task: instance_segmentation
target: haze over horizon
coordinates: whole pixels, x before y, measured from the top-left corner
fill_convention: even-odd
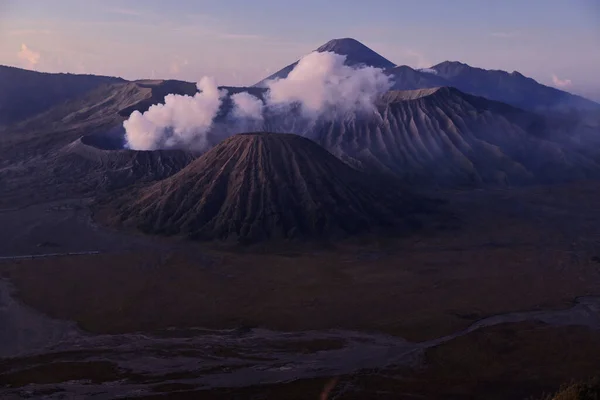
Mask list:
[[[516,70],[543,83],[600,101],[600,80],[596,77],[600,68],[600,27],[597,22],[600,15],[600,2],[595,0],[551,1],[533,0],[526,3],[509,0],[494,5],[473,0],[419,2],[411,0],[331,1],[326,4],[312,0],[296,3],[259,0],[250,4],[241,0],[222,2],[180,0],[166,5],[158,0],[144,1],[137,0],[85,3],[72,0],[28,1],[2,0],[0,4],[0,63],[45,72],[68,72],[120,76],[127,79],[166,78],[197,81],[203,76],[213,76],[221,85],[251,85],[333,38],[353,37],[398,65],[405,64],[415,68],[428,67],[446,60],[453,60],[488,69]]]

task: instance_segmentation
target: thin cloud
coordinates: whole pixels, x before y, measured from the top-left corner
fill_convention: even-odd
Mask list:
[[[143,11],[139,10],[123,8],[112,8],[108,10],[110,13],[129,16],[138,17],[142,17],[147,16],[147,13]]]
[[[406,56],[410,57],[411,59],[415,60],[415,67],[418,68],[426,68],[431,66],[432,64],[430,60],[422,53],[411,49],[409,49],[405,51]]]
[[[566,88],[571,86],[572,85],[572,81],[569,79],[561,79],[554,74],[552,76],[552,81],[554,85],[555,86],[559,88]]]
[[[40,53],[32,50],[24,43],[21,46],[20,50],[17,55],[20,60],[25,63],[28,68],[33,69],[39,62],[41,58]]]
[[[169,69],[170,74],[179,74],[183,68],[189,65],[189,61],[186,59],[182,60],[176,60],[171,63]]]
[[[12,30],[8,32],[8,36],[14,37],[15,36],[24,36],[45,35],[50,35],[54,33],[54,31],[47,29],[15,29],[17,30]]]
[[[490,34],[492,35],[490,36],[497,38],[505,38],[503,39],[515,38],[521,35],[520,34],[519,32],[494,32]]]
[[[263,35],[249,34],[240,34],[230,33],[226,33],[219,36],[226,39],[241,40],[256,40],[263,39]]]

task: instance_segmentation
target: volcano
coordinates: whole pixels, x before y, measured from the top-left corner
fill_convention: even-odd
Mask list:
[[[548,113],[561,112],[573,110],[599,112],[600,104],[582,97],[551,87],[546,86],[515,71],[510,73],[502,70],[488,70],[471,66],[464,63],[453,61],[445,61],[429,68],[417,70],[405,65],[397,65],[355,39],[349,38],[331,40],[316,49],[317,52],[332,52],[346,56],[346,64],[353,67],[366,66],[379,68],[389,75],[394,83],[393,90],[408,90],[425,89],[437,87],[454,87],[466,93],[502,102],[530,111]],[[269,80],[286,78],[299,62],[295,62],[259,82],[255,86],[263,87]]]
[[[391,91],[382,95],[377,104],[376,111],[369,116],[350,115],[342,119],[326,122],[309,135],[312,139],[336,156],[359,169],[380,171],[393,174],[413,184],[456,185],[474,185],[489,184],[512,185],[538,183],[553,183],[600,177],[600,167],[594,156],[569,141],[577,135],[571,123],[564,128],[552,127],[546,118],[502,103],[467,94],[450,87],[404,91]]]
[[[346,56],[346,65],[355,67],[362,66],[366,66],[384,69],[392,68],[396,65],[355,39],[349,38],[343,38],[341,39],[334,39],[317,48],[315,52],[331,52]],[[269,80],[286,78],[289,74],[297,65],[298,60],[258,83],[254,86],[262,87]]]
[[[0,94],[0,126],[13,124],[31,117],[66,101],[80,97],[86,93],[102,86],[126,82],[120,78],[104,76],[67,74],[62,73],[58,74],[36,72],[8,66],[0,65],[0,86],[2,90]]]
[[[225,140],[175,175],[120,200],[117,206],[120,221],[127,225],[132,225],[146,232],[169,235],[184,235],[198,240],[227,239],[247,243],[270,239],[319,239],[341,237],[378,231],[396,231],[417,226],[417,214],[426,208],[422,202],[389,182],[382,186],[377,185],[371,177],[348,166],[311,140],[292,134],[254,133],[236,135]]]
[[[572,110],[570,109],[600,111],[600,104],[579,96],[551,87],[543,85],[531,78],[527,77],[516,71],[510,73],[502,70],[488,70],[471,66],[464,63],[453,61],[446,61],[431,67],[431,71],[436,71],[437,79],[445,79],[448,86],[453,86],[464,92],[506,103],[527,110],[539,112]]]

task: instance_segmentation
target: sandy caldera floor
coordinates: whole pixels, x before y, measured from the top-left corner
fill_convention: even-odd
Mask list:
[[[257,327],[286,331],[339,329],[390,334],[415,342],[433,339],[464,329],[480,319],[502,313],[570,307],[576,297],[599,294],[600,272],[598,239],[600,218],[600,186],[596,183],[505,190],[444,193],[459,222],[458,229],[421,232],[407,238],[366,245],[341,244],[332,249],[275,252],[240,251],[232,252],[175,240],[164,240],[114,232],[92,224],[84,209],[41,207],[0,212],[0,222],[12,221],[11,248],[1,248],[3,256],[12,256],[8,250],[17,248],[20,255],[96,250],[101,254],[1,261],[2,276],[13,282],[21,301],[54,318],[75,321],[83,331],[98,333],[120,333],[178,327],[232,328]],[[469,398],[467,392],[502,393],[497,387],[517,387],[514,393],[527,395],[560,385],[570,371],[599,359],[595,341],[586,328],[548,328],[518,323],[474,332],[425,352],[425,370],[418,372],[423,388],[414,387],[415,395],[428,388],[439,393],[455,393],[456,398]],[[558,349],[564,363],[560,373],[528,362]],[[387,372],[393,376],[391,393],[411,388],[410,375]],[[362,374],[351,379],[365,379],[365,385],[375,391],[380,374]],[[565,344],[564,338],[582,343],[587,350],[571,357],[576,348]],[[524,344],[529,340],[540,344],[537,354]],[[302,381],[296,385],[313,385],[321,390],[324,382]],[[516,370],[522,369],[522,382],[514,384]],[[294,390],[271,386],[267,391]],[[28,220],[18,213],[39,216]],[[584,372],[576,372],[572,378],[579,378]],[[513,358],[502,359],[508,351]]]

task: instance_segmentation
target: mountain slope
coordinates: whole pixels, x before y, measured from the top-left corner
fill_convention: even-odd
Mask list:
[[[418,206],[413,197],[389,185],[385,188],[374,184],[367,176],[345,165],[312,141],[297,135],[258,133],[237,135],[225,140],[177,174],[146,189],[123,201],[119,209],[120,219],[147,232],[172,235],[179,234],[199,239],[231,239],[247,242],[269,239],[288,239],[293,238],[316,239],[341,235],[356,234],[407,226]]]
[[[316,51],[319,52],[331,52],[347,56],[347,65],[353,66],[360,65],[364,65],[384,69],[392,68],[396,65],[355,39],[349,38],[343,38],[341,39],[334,39],[319,47]]]
[[[569,146],[566,138],[573,132],[550,130],[544,118],[508,105],[463,93],[456,89],[444,87],[411,91],[393,91],[383,95],[377,106],[377,111],[368,117],[349,116],[339,121],[325,122],[311,134],[311,138],[343,160],[361,169],[382,171],[396,175],[408,181],[421,184],[457,185],[510,184],[557,182],[600,176],[600,166],[593,158]]]
[[[133,111],[145,112],[152,104],[164,103],[164,97],[169,94],[194,95],[198,90],[195,83],[172,80],[144,80],[132,82],[117,83],[101,86],[88,92],[81,96],[64,102],[21,122],[14,124],[0,134],[0,168],[17,160],[26,160],[32,157],[50,153],[85,135],[112,132],[106,140],[113,140],[113,147],[121,148],[124,142],[122,122],[130,116]],[[256,88],[222,87],[232,94],[245,90],[259,97],[262,93],[262,89]],[[231,108],[231,100],[227,97],[224,101],[224,108]],[[121,137],[112,134],[121,131]]]
[[[122,78],[90,75],[59,74],[43,73],[0,65],[0,112],[0,126],[5,126],[25,119],[66,101],[80,96],[102,85],[125,82]]]
[[[180,150],[137,151],[111,148],[108,138],[112,135],[103,133],[99,135],[83,136],[59,150],[44,157],[22,165],[18,164],[4,169],[0,169],[0,190],[3,194],[0,204],[13,199],[22,199],[26,204],[60,199],[72,196],[93,196],[106,192],[132,185],[157,181],[169,177],[181,170],[196,158],[194,154]]]
[[[533,79],[516,72],[509,73],[505,71],[476,68],[463,63],[446,61],[430,68],[438,72],[438,76],[448,81],[450,85],[468,93],[507,103],[530,111],[556,111],[572,109],[591,110],[600,110],[600,104],[573,94],[540,84]]]
[[[398,66],[385,70],[386,73],[392,76],[394,84],[392,88],[394,90],[411,90],[432,88],[444,86],[449,86],[449,83],[443,78],[431,73],[422,72],[405,65]]]
[[[326,43],[315,50],[317,52],[331,52],[346,56],[346,65],[355,66],[364,65],[384,69],[392,68],[396,65],[383,57],[355,39],[349,38],[343,38],[339,39],[334,39]],[[263,86],[268,80],[285,78],[294,69],[298,62],[296,61],[254,85],[259,87]]]
[[[17,162],[25,162],[34,158],[47,156],[84,135],[105,132],[120,128],[124,117],[119,114],[122,109],[137,104],[152,96],[151,89],[141,87],[133,82],[103,85],[77,98],[69,100],[38,114],[33,117],[12,125],[0,135],[0,167]]]
[[[88,136],[79,139],[67,146],[51,158],[51,167],[54,181],[62,184],[69,182],[88,187],[92,190],[105,189],[109,190],[139,183],[157,181],[173,175],[185,167],[197,157],[191,153],[178,150],[137,151],[122,149],[117,150],[99,148],[96,142],[99,138],[92,136]]]
[[[455,87],[467,93],[506,103],[526,110],[542,112],[553,111],[584,110],[600,110],[600,104],[576,95],[554,88],[543,85],[517,72],[510,73],[498,70],[488,70],[472,67],[464,63],[446,61],[429,68],[430,72],[425,72],[406,66],[398,66],[354,39],[347,38],[332,40],[319,48],[315,51],[329,51],[347,56],[347,65],[367,65],[384,69],[387,74],[391,75],[395,84],[392,89],[397,90],[411,90],[447,86]],[[256,84],[255,86],[264,86],[267,80],[286,77],[298,63],[291,64]]]

